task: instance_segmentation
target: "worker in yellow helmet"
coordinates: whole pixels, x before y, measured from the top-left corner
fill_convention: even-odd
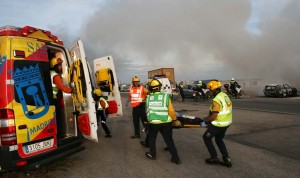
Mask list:
[[[106,133],[105,138],[111,138],[112,136],[112,135],[106,123],[107,117],[107,110],[109,106],[108,102],[106,100],[102,94],[102,92],[101,90],[97,88],[98,89],[94,89],[94,94],[93,96],[95,101],[96,113],[98,126],[99,126],[101,122],[101,125],[105,132]]]
[[[52,85],[53,99],[55,104],[55,108],[57,127],[57,134],[58,138],[62,138],[66,137],[66,131],[67,129],[66,124],[64,111],[63,100],[63,94],[62,92],[68,93],[72,93],[73,89],[74,88],[67,87],[63,85],[63,80],[61,75],[62,73],[62,65],[63,61],[61,58],[53,57],[50,61],[50,69],[51,81]]]
[[[221,91],[221,87],[222,85],[220,81],[216,80],[211,80],[207,85],[208,89],[213,93],[213,98],[209,114],[204,120],[206,121],[200,125],[208,127],[206,131],[203,136],[203,139],[208,150],[210,154],[210,158],[205,160],[207,164],[217,164],[221,163],[227,167],[231,167],[232,165],[226,146],[223,139],[228,128],[232,122],[232,103],[228,95]],[[223,162],[219,161],[217,152],[212,141],[214,137],[217,145],[219,149],[222,154]]]
[[[150,152],[146,152],[146,157],[152,160],[156,159],[156,138],[159,131],[162,135],[169,151],[172,157],[171,161],[176,164],[181,164],[181,162],[176,149],[172,135],[172,122],[177,120],[173,106],[171,100],[170,94],[161,92],[161,87],[162,85],[160,81],[156,79],[153,79],[150,84],[149,88],[151,93],[147,98],[146,101],[147,119],[149,127],[148,133],[149,141]]]
[[[148,90],[142,85],[140,85],[140,79],[136,76],[135,75],[132,79],[132,85],[129,90],[129,95],[128,102],[130,102],[131,103],[133,120],[134,130],[134,135],[130,137],[133,138],[140,138],[140,120],[141,120],[145,128],[146,119],[147,119],[145,107],[145,100],[148,93]]]

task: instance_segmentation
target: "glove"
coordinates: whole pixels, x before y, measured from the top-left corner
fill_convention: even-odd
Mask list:
[[[127,100],[125,104],[126,107],[129,107],[129,101]]]
[[[204,121],[200,123],[202,127],[205,127],[203,128],[207,127],[207,125]]]
[[[182,125],[180,121],[178,120],[173,120],[172,125],[172,127],[178,128],[182,127]]]
[[[70,84],[69,82],[69,87],[71,88],[75,88],[75,82],[71,82]]]

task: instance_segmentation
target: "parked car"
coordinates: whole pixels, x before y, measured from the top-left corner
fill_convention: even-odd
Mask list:
[[[265,95],[265,96],[278,97],[284,97],[293,96],[297,96],[297,90],[296,88],[291,86],[287,84],[269,84],[267,85],[266,85],[263,91]]]
[[[185,85],[183,88],[183,92],[185,97],[188,98],[193,98],[194,96],[193,97],[194,91],[194,87],[196,86],[192,85]]]

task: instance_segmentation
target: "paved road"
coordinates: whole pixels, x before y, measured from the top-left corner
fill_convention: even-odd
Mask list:
[[[258,109],[269,107],[271,111],[277,111],[277,104],[282,102],[283,106],[291,103],[291,108],[299,106],[299,100],[295,101],[291,99],[277,100],[261,98],[249,98],[244,100],[233,100],[234,104],[234,123],[229,129],[225,140],[234,165],[230,169],[225,167],[206,165],[203,160],[209,156],[202,139],[205,129],[174,129],[174,139],[180,156],[182,161],[182,165],[176,165],[170,162],[170,154],[163,150],[165,146],[161,136],[158,136],[157,145],[157,161],[147,160],[144,154],[148,149],[142,147],[139,143],[140,139],[129,139],[133,132],[131,113],[130,109],[124,107],[124,116],[121,118],[109,119],[108,124],[112,131],[113,138],[104,138],[104,133],[101,128],[98,134],[100,143],[86,142],[86,150],[59,161],[53,163],[38,170],[28,171],[15,171],[8,173],[3,173],[0,177],[70,177],[74,178],[95,177],[187,177],[300,177],[300,119],[299,114],[288,114],[284,113],[259,111]],[[177,110],[189,115],[207,116],[209,102],[196,103],[192,100],[187,100],[187,102],[180,103],[175,101],[174,106]],[[297,113],[294,109],[287,108],[284,112]]]

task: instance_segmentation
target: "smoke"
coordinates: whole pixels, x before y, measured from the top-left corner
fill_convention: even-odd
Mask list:
[[[147,1],[133,0],[123,0],[110,2],[104,8],[103,6],[87,19],[80,32],[85,45],[86,53],[89,59],[109,55],[113,56],[119,79],[124,82],[129,82],[132,76],[137,75],[146,81],[147,71],[159,68],[174,67],[176,80],[191,80],[217,78],[225,80],[233,77],[237,79],[262,79],[270,81],[285,81],[300,87],[299,77],[300,37],[300,26],[299,22],[300,10],[300,3],[296,0],[290,0],[281,12],[275,16],[260,19],[259,24],[260,34],[251,33],[245,25],[253,13],[253,7],[250,0],[228,0],[224,1],[214,0],[191,0],[187,1],[173,0],[162,1],[158,0]]]

